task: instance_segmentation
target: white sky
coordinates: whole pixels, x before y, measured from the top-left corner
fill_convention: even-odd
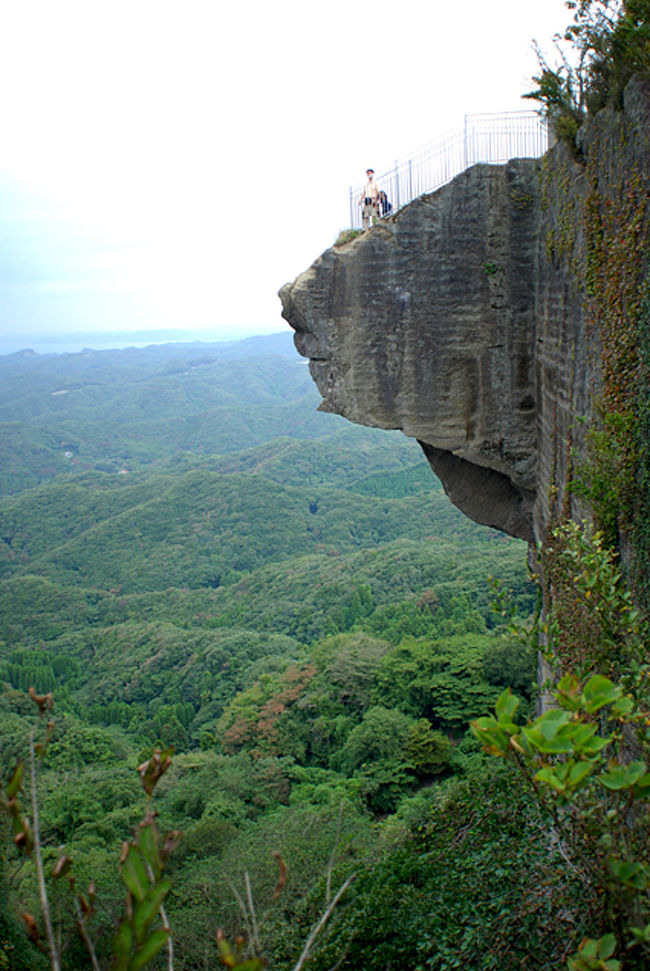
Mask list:
[[[371,165],[378,172],[461,123],[464,114],[533,108],[521,98],[537,68],[532,41],[550,51],[552,34],[570,22],[563,0],[466,0],[454,3],[437,0],[326,0],[249,0],[248,4],[215,0],[0,0],[0,334],[0,338],[28,335],[177,328],[210,329],[209,338],[283,330],[277,290],[311,263],[348,223],[348,190]]]

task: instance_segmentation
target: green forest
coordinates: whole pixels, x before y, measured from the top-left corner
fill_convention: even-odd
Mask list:
[[[88,922],[98,967],[109,967],[126,892],[118,860],[149,804],[136,770],[156,751],[174,754],[154,796],[158,831],[179,833],[165,870],[171,884],[165,906],[173,935],[175,968],[218,967],[217,930],[229,941],[252,935],[245,897],[250,889],[260,950],[271,967],[293,968],[328,896],[351,879],[309,955],[309,968],[523,967],[524,955],[564,946],[561,928],[518,931],[518,940],[493,936],[492,912],[517,907],[534,871],[554,881],[554,863],[540,834],[522,823],[537,811],[523,786],[487,760],[468,731],[468,722],[489,712],[507,685],[530,702],[534,692],[535,660],[494,605],[493,575],[511,595],[509,609],[524,619],[535,610],[536,593],[526,574],[526,545],[466,519],[450,504],[416,444],[396,432],[362,429],[316,411],[318,397],[286,334],[256,345],[186,345],[50,356],[23,353],[2,358],[0,546],[0,744],[3,783],[12,792],[12,773],[42,729],[31,693],[53,699],[51,736],[37,767],[39,829],[47,880],[61,858],[71,859],[76,888],[94,887]],[[15,819],[3,824],[0,968],[47,968],[33,860],[17,852]],[[51,904],[65,969],[91,967],[75,925],[74,898],[64,881],[52,881]],[[162,950],[149,966],[166,967]]]

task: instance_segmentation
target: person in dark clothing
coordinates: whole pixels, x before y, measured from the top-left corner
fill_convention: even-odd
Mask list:
[[[385,191],[381,190],[378,195],[378,205],[380,217],[386,215],[392,211],[392,205],[388,199]]]

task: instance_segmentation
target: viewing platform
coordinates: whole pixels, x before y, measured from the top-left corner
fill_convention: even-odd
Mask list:
[[[422,194],[434,191],[471,166],[478,163],[502,164],[513,158],[539,158],[549,149],[549,133],[546,121],[534,110],[510,113],[465,115],[463,124],[410,156],[396,161],[392,169],[374,177],[379,190],[385,192],[391,212],[395,212]],[[358,204],[366,181],[350,187],[350,227],[360,229],[362,225],[362,207]]]

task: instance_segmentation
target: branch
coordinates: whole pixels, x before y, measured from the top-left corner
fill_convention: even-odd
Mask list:
[[[256,916],[252,894],[249,876],[248,872],[246,870],[244,875],[248,904],[250,915],[253,934],[252,941],[257,954],[261,953],[261,947],[259,938],[259,934]]]
[[[29,738],[30,754],[31,800],[33,823],[33,843],[39,890],[39,895],[49,949],[52,971],[60,971],[59,957],[53,932],[44,874],[41,851],[36,784],[36,774],[34,740],[34,732],[32,731]]]
[[[92,963],[93,971],[102,971],[97,960],[92,941],[88,933],[85,922],[78,899],[74,894],[73,899],[77,926],[88,951]]]
[[[312,929],[309,935],[302,953],[293,971],[301,971],[310,953],[312,947],[318,935],[329,919],[340,898],[354,879],[357,874],[352,874],[341,886],[328,906]]]
[[[167,940],[168,962],[168,971],[174,971],[174,957],[173,938],[170,925],[166,913],[165,906],[161,903],[159,909],[159,913],[164,929],[168,932]]]
[[[228,879],[228,883],[238,905],[243,919],[247,935],[250,941],[253,936],[251,925],[249,920],[249,916],[247,908],[237,890],[232,882]]]
[[[336,835],[327,867],[326,892],[326,904],[330,904],[331,892],[331,880],[334,864],[335,855],[338,848],[340,837],[343,813],[343,801],[341,801],[339,808],[339,813],[338,818]]]

